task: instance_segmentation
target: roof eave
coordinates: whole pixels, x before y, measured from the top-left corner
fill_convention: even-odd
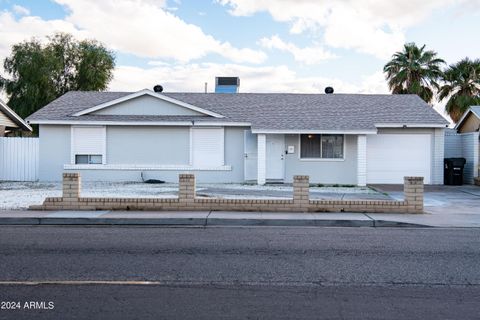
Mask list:
[[[408,123],[381,123],[375,124],[376,129],[377,128],[444,128],[448,127],[448,123],[441,124],[439,123],[435,124],[415,123],[410,123],[406,122]]]
[[[33,124],[64,125],[111,125],[134,126],[231,126],[250,127],[252,123],[246,122],[222,121],[203,121],[193,120],[171,121],[129,121],[113,120],[109,121],[105,120],[100,121],[96,120],[35,120],[33,119],[29,122]]]
[[[252,134],[376,134],[378,130],[374,129],[368,130],[369,129],[351,130],[344,130],[322,129],[252,129]]]
[[[0,108],[3,112],[8,115],[13,122],[14,122],[24,130],[29,131],[33,131],[33,128],[24,120],[20,117],[10,108],[4,102],[0,100]]]

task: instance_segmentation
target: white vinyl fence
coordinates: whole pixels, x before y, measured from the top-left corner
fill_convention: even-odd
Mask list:
[[[480,147],[479,132],[472,132],[460,134],[449,132],[447,132],[445,136],[445,150],[444,154],[445,158],[458,157],[462,157],[466,159],[466,162],[464,170],[464,182],[469,184],[473,183],[473,178],[479,176],[479,153]]]
[[[39,138],[0,137],[0,181],[38,181],[39,146]]]

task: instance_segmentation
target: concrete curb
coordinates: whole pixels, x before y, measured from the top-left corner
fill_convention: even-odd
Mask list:
[[[214,226],[289,226],[300,227],[304,226],[311,227],[430,227],[425,225],[383,220],[345,220],[323,219],[267,219],[247,218],[243,219],[213,218],[127,218],[63,218],[42,217],[36,218],[18,218],[6,217],[0,219],[0,225],[100,225],[104,226],[125,225],[175,226],[199,226],[203,227]]]

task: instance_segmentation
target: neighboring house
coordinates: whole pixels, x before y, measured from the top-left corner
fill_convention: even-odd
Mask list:
[[[4,136],[12,131],[19,130],[28,131],[32,131],[31,125],[29,125],[21,118],[0,99],[0,137],[4,137]]]
[[[475,132],[476,132],[480,131],[480,106],[472,106],[465,112],[458,122],[455,127],[458,133]]]
[[[199,182],[241,183],[246,181],[267,182],[291,182],[293,175],[309,175],[312,183],[350,184],[365,185],[369,183],[403,183],[403,176],[424,176],[426,184],[443,184],[444,129],[449,123],[416,95],[237,93],[226,94],[202,93],[160,93],[145,89],[137,92],[69,92],[28,117],[30,123],[39,124],[40,140],[40,181],[60,180],[63,170],[80,172],[83,179],[111,181],[139,181],[141,171],[145,177],[175,182],[180,172],[194,172]]]

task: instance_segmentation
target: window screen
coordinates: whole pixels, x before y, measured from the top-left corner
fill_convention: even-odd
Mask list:
[[[334,159],[343,158],[343,135],[322,135],[322,143],[321,147],[322,151],[322,158],[327,158]]]

